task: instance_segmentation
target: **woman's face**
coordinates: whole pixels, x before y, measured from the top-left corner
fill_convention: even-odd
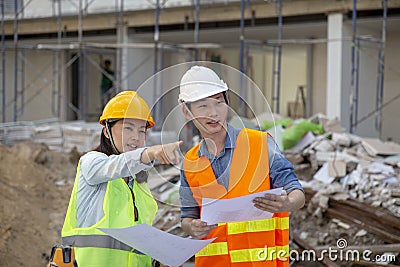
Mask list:
[[[145,141],[146,137],[146,121],[141,120],[137,119],[124,119],[120,120],[112,126],[111,131],[113,137],[114,143],[116,147],[121,153],[131,151],[144,146]],[[105,136],[108,137],[108,135]]]

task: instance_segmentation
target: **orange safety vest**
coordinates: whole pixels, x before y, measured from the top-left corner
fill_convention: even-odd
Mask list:
[[[289,266],[289,221],[288,212],[274,213],[273,218],[261,220],[219,224],[205,239],[217,237],[217,239],[196,254],[195,266],[200,267],[219,266],[223,267],[230,266],[238,267],[251,266],[284,267]],[[230,168],[229,188],[228,192],[223,185],[218,184],[209,160],[205,156],[199,157],[198,153],[200,144],[194,147],[186,154],[183,167],[186,177],[194,197],[201,210],[202,198],[226,199],[238,197],[270,189],[267,133],[248,129],[242,129],[237,138]]]

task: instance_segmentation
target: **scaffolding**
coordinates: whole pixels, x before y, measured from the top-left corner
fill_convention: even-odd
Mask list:
[[[383,104],[384,86],[384,71],[387,22],[388,5],[386,0],[381,0],[382,12],[382,18],[381,37],[380,39],[362,36],[357,35],[357,0],[353,0],[352,19],[351,76],[350,113],[349,117],[350,121],[350,133],[353,133],[358,125],[375,114],[375,128],[378,132],[381,139],[382,135],[382,109],[400,97],[400,94]],[[239,62],[240,71],[248,75],[249,52],[251,47],[266,48],[264,47],[272,48],[272,77],[271,81],[272,105],[272,112],[280,113],[281,78],[282,44],[304,44],[325,43],[336,40],[319,39],[309,40],[300,40],[296,39],[292,40],[282,40],[282,33],[283,22],[282,11],[282,0],[278,0],[266,1],[274,3],[278,20],[277,24],[278,36],[277,40],[264,41],[245,39],[245,18],[246,0],[241,0],[240,39],[240,64]],[[359,105],[360,51],[363,43],[369,43],[378,44],[377,84],[376,89],[376,102],[375,109],[359,119],[358,111]],[[242,107],[243,101],[239,101],[239,114],[247,115],[247,106]],[[244,90],[243,94],[246,98],[246,86],[240,81],[241,86],[240,91]],[[347,39],[342,36],[342,40]],[[305,104],[309,107],[309,102]]]
[[[241,0],[240,38],[240,59],[239,68],[241,72],[248,75],[249,55],[251,46],[257,46],[260,48],[267,47],[272,49],[272,72],[271,87],[272,111],[280,114],[281,76],[282,48],[282,29],[283,25],[282,8],[282,0],[273,0],[278,20],[277,27],[278,25],[278,31],[277,42],[273,43],[270,43],[266,41],[253,40],[245,38],[245,16],[246,2],[245,0]],[[247,94],[246,85],[244,84],[241,75],[239,94],[247,100]],[[238,112],[243,115],[247,115],[247,105],[244,105],[243,101],[239,100]]]
[[[88,116],[88,80],[83,77],[88,68],[88,64],[91,64],[104,75],[114,83],[116,92],[126,89],[123,82],[138,69],[136,68],[123,76],[124,62],[124,49],[134,49],[139,48],[154,49],[154,74],[164,67],[164,54],[166,50],[181,51],[179,50],[189,51],[192,60],[198,60],[198,48],[216,47],[212,44],[199,44],[199,28],[200,0],[192,1],[192,6],[195,10],[194,22],[195,26],[194,33],[194,43],[185,45],[168,43],[160,41],[159,20],[161,10],[166,1],[156,0],[155,7],[154,42],[143,44],[130,44],[126,42],[124,19],[124,0],[115,0],[115,22],[117,34],[117,39],[115,44],[96,43],[83,41],[83,17],[88,14],[88,8],[96,0],[79,0],[76,5],[77,11],[78,28],[77,40],[67,44],[63,43],[62,12],[62,0],[52,1],[52,11],[58,27],[56,44],[21,45],[19,41],[18,24],[24,9],[33,1],[29,0],[22,8],[17,5],[18,1],[15,1],[14,24],[14,47],[7,46],[5,40],[5,30],[4,1],[1,1],[2,17],[1,21],[2,37],[1,41],[2,69],[2,121],[6,123],[6,108],[13,104],[13,121],[17,121],[26,103],[33,99],[24,99],[25,86],[24,82],[25,72],[25,64],[28,60],[24,54],[25,49],[31,49],[52,51],[53,55],[52,66],[53,71],[51,81],[47,80],[38,73],[39,78],[42,78],[45,83],[51,84],[51,110],[54,117],[61,117],[61,101],[68,101],[66,97],[62,97],[62,74],[75,63],[78,69],[76,80],[78,91],[79,101],[75,103],[69,102],[64,103],[66,107],[74,112],[78,119],[86,120]],[[116,73],[115,77],[109,74],[90,56],[91,51],[105,50],[117,55]],[[13,101],[6,102],[5,68],[6,62],[6,51],[14,51],[14,92]],[[155,79],[153,102],[155,103],[160,95],[160,87]],[[70,51],[75,54],[64,66],[63,61],[64,51]],[[161,105],[155,107],[155,117],[159,116],[162,109]],[[65,88],[71,88],[70,83]],[[150,60],[149,56],[144,61]],[[39,94],[40,90],[35,95]]]
[[[379,133],[379,137],[382,137],[382,113],[384,105],[383,103],[384,85],[384,68],[385,54],[387,22],[387,0],[381,0],[383,14],[382,15],[382,23],[381,38],[379,39],[369,37],[365,38],[357,35],[357,0],[353,0],[352,19],[352,37],[351,60],[351,84],[350,107],[350,133],[354,132],[359,124],[373,115],[376,115],[375,122],[375,128]],[[359,104],[359,89],[360,69],[359,71],[360,63],[360,53],[362,42],[375,43],[379,45],[378,50],[378,58],[376,96],[376,103],[374,112],[369,112],[367,115],[360,119],[358,114]]]
[[[116,90],[123,90],[128,77],[138,70],[135,67],[130,73],[126,70],[124,53],[125,49],[145,48],[154,50],[154,74],[164,67],[164,55],[166,50],[189,51],[193,60],[199,60],[199,47],[208,47],[200,42],[200,0],[191,0],[194,26],[194,44],[188,45],[166,43],[160,40],[159,17],[165,1],[155,0],[155,18],[153,43],[145,44],[134,44],[126,42],[126,27],[124,23],[124,0],[115,0],[116,43],[112,44],[89,42],[84,42],[83,21],[84,15],[88,15],[88,9],[96,0],[79,0],[76,5],[77,11],[78,27],[77,42],[63,43],[62,9],[62,0],[56,0],[52,1],[53,16],[57,25],[57,37],[56,44],[28,45],[20,43],[18,32],[19,28],[19,20],[24,18],[24,10],[33,0],[28,0],[22,7],[17,5],[21,1],[15,1],[14,8],[14,21],[13,45],[6,45],[4,1],[1,1],[1,54],[2,58],[1,73],[2,78],[1,87],[2,122],[6,122],[6,107],[13,106],[13,120],[17,121],[24,110],[24,106],[43,90],[45,86],[41,87],[32,97],[25,97],[25,91],[30,86],[25,84],[25,68],[31,64],[25,55],[26,50],[31,49],[53,52],[52,69],[52,77],[50,81],[38,71],[37,76],[47,84],[51,84],[51,110],[53,116],[60,118],[62,103],[80,119],[84,120],[88,119],[88,81],[83,75],[88,70],[88,64],[92,65],[116,85]],[[356,27],[357,15],[357,0],[353,0],[352,25],[353,29],[351,59],[352,64],[351,73],[350,132],[356,130],[356,126],[375,114],[375,128],[382,134],[382,109],[399,96],[397,96],[383,104],[384,86],[384,71],[387,13],[387,0],[381,0],[383,13],[382,18],[382,35],[380,39],[366,38],[357,35]],[[240,0],[241,14],[240,21],[239,60],[239,70],[248,75],[250,50],[255,47],[271,50],[273,60],[271,85],[272,103],[272,108],[275,113],[280,113],[281,77],[282,45],[286,43],[308,44],[333,41],[324,39],[304,40],[282,40],[283,17],[282,13],[283,5],[282,0],[265,1],[267,5],[273,2],[276,11],[278,36],[276,40],[265,41],[246,39],[245,34],[245,9],[250,5],[250,0]],[[359,78],[360,48],[364,42],[379,43],[378,62],[378,72],[375,110],[360,118],[358,109],[359,103]],[[62,95],[63,74],[72,66],[77,66],[77,88],[80,102],[73,103],[66,97]],[[12,100],[7,103],[6,90],[6,51],[14,51],[14,87]],[[90,55],[103,52],[115,55],[117,64],[115,77],[108,74]],[[153,103],[156,103],[160,95],[159,81],[155,80],[153,96]],[[239,114],[247,115],[247,106],[239,99],[238,108]],[[246,85],[240,80],[240,95],[247,96]],[[155,108],[155,118],[161,117],[162,103]],[[66,63],[64,58],[66,50],[74,54]],[[151,59],[151,57],[146,57],[138,66]],[[66,85],[65,94],[70,94],[69,89]]]

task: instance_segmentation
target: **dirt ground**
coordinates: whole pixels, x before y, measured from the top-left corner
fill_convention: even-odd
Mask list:
[[[47,150],[46,146],[30,143],[23,143],[10,148],[0,145],[0,263],[1,267],[14,266],[26,266],[37,267],[45,266],[52,246],[60,242],[60,233],[72,188],[77,158],[74,153],[64,154]]]

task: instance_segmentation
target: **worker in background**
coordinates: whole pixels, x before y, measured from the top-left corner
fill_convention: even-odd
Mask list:
[[[73,190],[62,230],[62,240],[64,245],[69,245],[75,247],[75,257],[79,267],[108,267],[112,266],[125,267],[141,267],[152,266],[152,262],[150,257],[106,235],[96,228],[122,228],[144,223],[152,225],[157,209],[157,205],[147,185],[147,175],[145,171],[151,168],[153,160],[157,160],[164,164],[178,164],[179,155],[177,149],[182,142],[173,143],[143,148],[146,137],[146,130],[155,125],[148,106],[144,100],[134,91],[125,91],[118,94],[109,101],[105,107],[99,121],[103,127],[101,135],[100,145],[93,151],[87,153],[80,158],[78,166]]]
[[[108,101],[113,91],[109,89],[113,88],[114,71],[111,68],[111,60],[107,59],[103,61],[102,56],[100,56],[100,66],[102,70],[101,89],[101,104],[103,108]]]
[[[184,115],[188,120],[192,120],[200,132],[203,140],[186,153],[181,174],[180,198],[181,202],[181,222],[183,230],[194,238],[201,239],[218,238],[196,254],[195,266],[289,266],[289,225],[288,212],[296,210],[304,206],[305,201],[304,192],[294,172],[292,164],[282,155],[272,137],[267,133],[249,129],[236,129],[227,123],[228,107],[229,102],[227,94],[228,86],[217,75],[213,70],[202,66],[194,66],[183,75],[180,85],[179,101]],[[213,225],[208,225],[200,219],[202,198],[210,198],[217,199],[238,197],[278,187],[284,187],[281,195],[266,194],[253,200],[254,206],[261,210],[275,213],[271,219]],[[266,248],[270,251],[275,248],[276,253],[271,253],[272,256],[263,254]]]

